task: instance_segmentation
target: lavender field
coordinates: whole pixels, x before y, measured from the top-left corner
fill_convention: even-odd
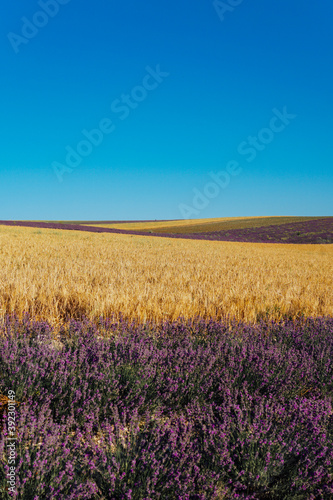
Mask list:
[[[100,320],[99,324],[71,321],[57,332],[47,323],[7,316],[0,329],[0,390],[1,396],[0,475],[0,499],[101,499],[162,500],[237,499],[333,499],[333,318],[308,318],[302,320],[249,324],[206,321],[198,319],[140,325],[123,321]],[[16,492],[11,496],[7,486],[8,462],[2,458],[8,453],[8,393],[15,389],[15,414]]]
[[[59,222],[13,221],[0,221],[0,225],[5,226],[16,226],[42,228],[46,228],[60,230],[72,230],[99,233],[130,234],[135,235],[174,238],[241,242],[270,243],[309,244],[333,244],[333,217],[323,217],[310,220],[304,217],[302,221],[294,222],[287,222],[275,223],[271,225],[265,225],[265,218],[262,219],[262,226],[248,227],[249,220],[243,219],[248,223],[238,229],[230,229],[214,230],[204,231],[202,227],[199,233],[194,231],[190,226],[184,225],[182,233],[182,228],[176,227],[173,232],[171,227],[169,233],[167,229],[154,231],[121,229],[116,227],[103,227],[103,223],[91,222],[91,226],[87,225],[87,222],[82,223],[72,222],[63,223]],[[124,220],[117,223],[121,226],[120,222],[124,223]]]
[[[203,239],[208,239],[224,241],[252,242],[269,243],[312,244],[322,244],[333,243],[333,217],[302,222],[286,223],[279,225],[274,225],[261,227],[238,229],[231,229],[227,231],[223,231],[209,232],[192,235],[192,237]]]

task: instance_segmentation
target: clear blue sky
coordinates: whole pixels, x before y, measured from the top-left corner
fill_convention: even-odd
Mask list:
[[[1,86],[0,219],[74,220],[125,219],[165,219],[265,215],[333,215],[333,135],[332,3],[325,0],[306,2],[299,0],[226,0],[227,9],[210,1],[166,0],[151,2],[97,0],[88,3],[77,0],[4,1],[0,25]],[[88,133],[100,126],[101,132]]]

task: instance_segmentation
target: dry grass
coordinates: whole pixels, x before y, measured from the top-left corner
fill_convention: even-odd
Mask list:
[[[75,318],[86,316],[92,319],[122,312],[125,317],[142,321],[148,320],[175,319],[180,316],[187,317],[198,315],[220,319],[229,315],[248,321],[255,321],[262,317],[276,319],[284,316],[313,315],[333,315],[333,245],[288,245],[239,243],[158,238],[111,234],[101,234],[18,227],[0,227],[0,317],[13,312],[19,315],[28,312],[38,318],[60,323],[69,315]]]

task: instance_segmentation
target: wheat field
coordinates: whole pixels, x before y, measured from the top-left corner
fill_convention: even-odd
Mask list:
[[[85,317],[96,320],[101,316],[108,317],[115,315],[142,322],[147,321],[174,320],[181,316],[187,318],[199,315],[205,318],[221,319],[230,317],[251,322],[261,318],[278,319],[286,317],[333,315],[333,245],[291,245],[240,243],[159,238],[114,234],[102,234],[2,226],[0,230],[0,317],[13,313],[20,317],[25,313],[56,324],[63,322],[68,316],[78,319]]]
[[[117,223],[85,223],[82,225],[110,228],[125,230],[149,231],[165,233],[180,233],[184,234],[189,233],[219,231],[234,229],[239,229],[269,226],[295,222],[303,222],[307,220],[316,219],[315,217],[303,217],[291,216],[287,217],[275,216],[262,216],[260,217],[236,217],[208,219],[196,219],[188,220],[168,221]]]

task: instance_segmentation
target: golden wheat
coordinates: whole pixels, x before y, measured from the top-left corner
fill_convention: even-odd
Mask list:
[[[55,324],[65,320],[68,315],[77,319],[83,316],[94,319],[100,316],[109,317],[113,314],[140,321],[169,319],[173,320],[180,316],[187,318],[197,315],[219,319],[229,316],[248,321],[255,321],[262,317],[277,319],[286,316],[333,315],[333,245],[291,245],[238,243],[214,241],[201,241],[112,234],[103,234],[30,228],[0,227],[0,318],[11,312],[22,316],[26,311],[38,319],[46,319]]]
[[[236,217],[232,218],[227,218],[196,219],[163,221],[137,222],[115,222],[110,224],[106,223],[101,223],[97,224],[91,223],[86,223],[83,225],[101,227],[122,229],[127,230],[142,230],[166,228],[188,227],[200,225],[206,225],[209,223],[220,223],[232,221],[244,220],[244,217]],[[254,219],[256,217],[248,217],[248,220]],[[261,217],[262,220],[266,217]]]
[[[152,231],[170,233],[182,233],[205,232],[247,228],[262,227],[273,225],[277,225],[294,222],[303,222],[312,218],[310,217],[300,217],[262,216],[260,217],[237,217],[229,218],[201,219],[170,221],[141,222],[123,223],[102,223],[96,224],[92,223],[83,225],[109,228],[113,228],[125,230]]]

